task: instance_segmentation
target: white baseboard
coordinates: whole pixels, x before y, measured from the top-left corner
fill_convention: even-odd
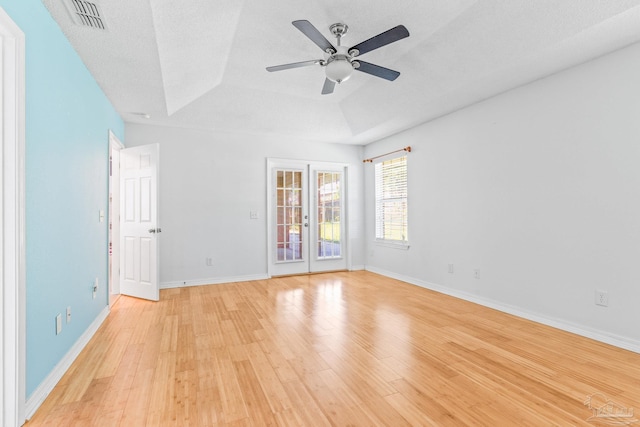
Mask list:
[[[110,310],[107,305],[100,313],[59,362],[50,373],[36,389],[27,400],[25,404],[25,415],[27,420],[31,418],[69,368],[74,361],[90,340],[107,317]]]
[[[249,275],[245,276],[223,277],[204,279],[187,280],[183,281],[162,282],[160,285],[160,289],[166,289],[187,287],[208,285],[250,281],[259,280],[264,280],[269,278],[269,276],[265,274],[263,275]]]
[[[475,303],[529,320],[579,335],[634,352],[640,353],[640,341],[566,321],[566,320],[534,312],[528,311],[520,307],[514,306],[468,293],[403,275],[369,266],[365,270],[378,274],[392,278],[464,300]]]
[[[349,271],[358,271],[365,270],[365,266],[363,265],[354,265],[350,267]]]

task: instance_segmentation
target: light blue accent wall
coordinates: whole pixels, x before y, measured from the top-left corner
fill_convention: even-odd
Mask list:
[[[124,124],[43,4],[38,0],[0,0],[0,4],[25,34],[26,44],[26,320],[26,387],[27,397],[31,395],[108,304],[108,223],[106,217],[108,210],[108,133],[110,129],[123,141]],[[55,317],[60,313],[63,317],[62,333],[56,336]],[[96,277],[100,286],[96,299],[92,299],[92,285]],[[72,321],[68,325],[64,319],[67,306],[72,307]],[[105,210],[105,222],[99,223],[99,210]]]

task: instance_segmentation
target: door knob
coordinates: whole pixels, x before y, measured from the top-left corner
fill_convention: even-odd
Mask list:
[[[156,229],[152,228],[147,231],[150,233],[156,233]]]

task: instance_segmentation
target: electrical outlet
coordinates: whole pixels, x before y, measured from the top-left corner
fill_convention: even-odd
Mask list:
[[[250,219],[258,219],[259,217],[258,211],[252,210],[250,212]]]
[[[61,314],[58,314],[55,319],[56,327],[56,335],[60,334],[62,330],[62,318]]]
[[[607,307],[608,305],[608,292],[606,291],[600,290],[596,290],[595,293],[595,304],[601,306]]]
[[[211,257],[207,257],[205,260],[206,266],[212,266],[212,259]]]
[[[480,269],[475,269],[474,272],[474,278],[476,279],[480,279]]]
[[[69,305],[66,310],[66,323],[70,323],[71,321],[71,308]]]
[[[448,273],[453,274],[454,272],[454,265],[455,264],[451,263],[449,264],[448,265]]]
[[[98,278],[95,278],[95,279],[92,290],[93,290],[93,299],[96,299],[98,289],[99,285],[99,281]]]

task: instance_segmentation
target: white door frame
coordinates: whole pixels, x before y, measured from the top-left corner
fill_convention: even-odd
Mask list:
[[[111,307],[115,302],[120,293],[120,220],[120,183],[119,179],[120,175],[119,151],[124,148],[123,144],[110,129],[109,134],[110,171],[109,178],[109,214],[108,223],[111,228],[109,231],[110,254],[109,277],[109,306]]]
[[[1,82],[2,112],[1,116],[2,124],[0,160],[2,165],[2,175],[0,179],[0,197],[2,205],[0,211],[1,226],[0,233],[0,271],[2,278],[2,302],[0,306],[0,381],[0,424],[13,427],[22,425],[25,420],[25,392],[26,336],[25,315],[26,311],[25,272],[25,168],[24,164],[25,130],[25,38],[23,33],[4,10],[0,8],[0,41],[2,60]]]
[[[267,215],[267,272],[269,277],[274,276],[274,253],[273,249],[274,241],[274,231],[272,225],[274,219],[272,190],[273,182],[272,168],[282,166],[299,167],[304,165],[307,169],[308,180],[312,180],[311,173],[311,169],[321,169],[324,167],[331,169],[340,168],[343,172],[343,178],[345,186],[343,193],[344,197],[343,206],[343,212],[345,220],[345,233],[343,241],[343,251],[346,262],[346,269],[351,270],[351,264],[348,219],[349,210],[348,195],[348,173],[349,165],[344,163],[304,160],[272,158],[267,158],[266,167]],[[306,261],[309,267],[311,262],[308,258]],[[307,251],[309,257],[312,256],[311,251]],[[309,203],[312,198],[308,195]]]

